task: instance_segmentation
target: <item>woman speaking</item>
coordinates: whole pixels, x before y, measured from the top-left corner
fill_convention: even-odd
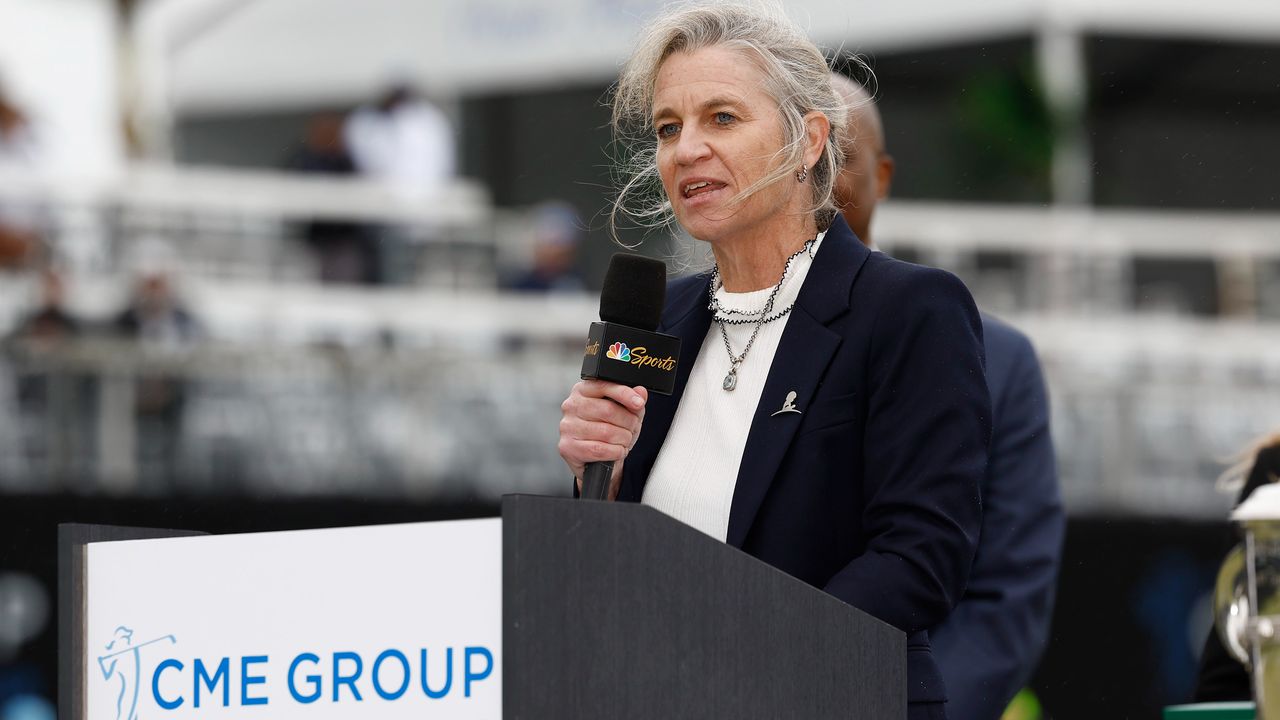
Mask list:
[[[964,589],[980,525],[979,481],[985,469],[990,416],[978,311],[963,284],[945,272],[903,263],[864,248],[835,210],[831,188],[843,158],[835,140],[848,113],[833,91],[823,55],[780,11],[716,3],[670,11],[649,24],[624,69],[613,99],[614,130],[631,145],[637,162],[614,207],[649,218],[670,213],[691,236],[710,246],[716,264],[710,271],[672,282],[659,331],[681,337],[684,350],[672,396],[649,398],[646,390],[590,380],[578,383],[564,402],[558,449],[579,480],[588,461],[616,461],[610,497],[653,506],[907,632],[910,718],[945,718],[945,692],[930,651],[927,630],[945,617]]]

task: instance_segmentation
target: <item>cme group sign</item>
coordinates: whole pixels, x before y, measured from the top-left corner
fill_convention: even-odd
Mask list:
[[[500,519],[329,530],[94,543],[88,547],[88,621],[86,706],[90,720],[132,720],[164,718],[497,718],[501,716],[501,540]]]
[[[364,702],[366,696],[388,702],[414,698],[420,692],[423,698],[440,701],[456,691],[471,699],[474,686],[492,676],[495,654],[486,646],[465,647],[458,655],[456,667],[454,648],[445,648],[433,658],[428,648],[409,654],[397,649],[384,650],[369,664],[359,652],[336,651],[323,655],[308,651],[301,652],[288,662],[285,677],[286,697],[277,697],[275,705],[287,704],[308,705],[319,702]],[[177,643],[173,634],[131,645],[132,630],[120,625],[112,641],[106,645],[107,653],[96,657],[103,679],[115,689],[112,705],[117,720],[137,718],[140,699],[165,712],[188,708],[271,706],[267,678],[276,671],[268,655],[223,656],[219,659],[167,657],[152,665],[141,661],[142,648],[164,641]],[[147,654],[159,656],[162,647]],[[150,681],[141,670],[149,669]]]

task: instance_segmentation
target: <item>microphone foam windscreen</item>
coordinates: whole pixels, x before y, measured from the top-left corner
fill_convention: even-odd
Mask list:
[[[663,262],[634,254],[616,253],[611,259],[603,285],[600,303],[600,317],[602,321],[624,325],[651,332],[657,328],[665,302],[666,268]]]

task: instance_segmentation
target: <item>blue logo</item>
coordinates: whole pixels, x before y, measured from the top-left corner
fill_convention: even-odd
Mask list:
[[[196,710],[214,703],[222,707],[267,705],[273,700],[305,706],[318,702],[361,702],[371,695],[387,702],[415,696],[436,701],[452,694],[472,698],[475,685],[489,678],[496,666],[493,652],[485,646],[465,646],[456,653],[453,647],[405,652],[389,648],[374,656],[350,651],[304,651],[292,655],[289,662],[277,665],[266,655],[176,658],[171,655],[148,659],[149,673],[143,674],[144,649],[154,645],[168,649],[177,642],[175,635],[166,635],[135,643],[134,630],[122,625],[105,646],[105,653],[96,657],[102,676],[112,686],[116,720],[139,720],[140,687],[148,690],[155,709],[173,711],[184,706]],[[285,681],[288,696],[276,697],[268,690],[268,677],[278,673]]]
[[[115,698],[115,720],[137,720],[138,688],[141,675],[141,649],[167,640],[169,644],[176,644],[176,639],[172,634],[137,643],[133,642],[134,630],[122,625],[114,631],[113,637],[105,646],[106,654],[96,657],[105,682],[112,683],[119,688]]]

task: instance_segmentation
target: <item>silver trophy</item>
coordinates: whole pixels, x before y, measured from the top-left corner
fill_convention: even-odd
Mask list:
[[[1249,669],[1253,681],[1257,720],[1280,720],[1280,485],[1264,485],[1253,492],[1247,501],[1239,506],[1231,517],[1244,531],[1244,541],[1228,555],[1221,568],[1215,588],[1215,624],[1226,650]]]

